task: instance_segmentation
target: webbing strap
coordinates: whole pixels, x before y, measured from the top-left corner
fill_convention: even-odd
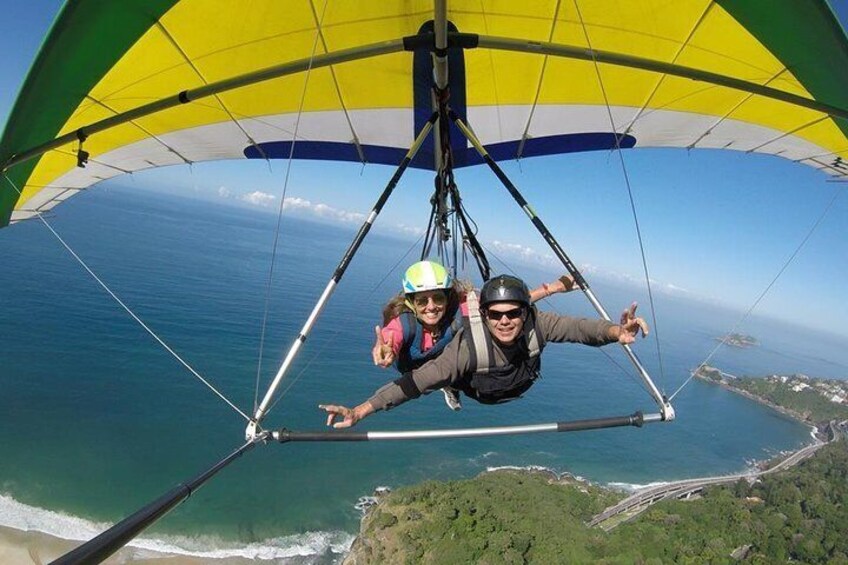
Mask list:
[[[474,358],[474,368],[475,372],[484,374],[489,372],[491,365],[491,359],[487,345],[486,332],[480,311],[479,302],[476,292],[472,290],[467,293],[466,298],[469,313],[468,320],[468,324],[470,332],[472,355]]]
[[[541,350],[539,343],[538,334],[536,327],[535,320],[535,315],[533,322],[529,330],[528,335],[528,345],[529,357],[535,357],[540,354]]]
[[[531,358],[535,357],[541,353],[542,349],[539,345],[539,332],[536,331],[536,307],[531,305],[531,311],[524,323],[531,322],[530,327],[527,331],[527,349]]]

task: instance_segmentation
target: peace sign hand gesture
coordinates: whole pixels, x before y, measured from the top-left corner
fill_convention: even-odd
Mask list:
[[[620,330],[618,340],[620,344],[629,344],[634,343],[640,331],[645,338],[649,333],[649,328],[647,323],[641,317],[637,317],[635,313],[638,305],[635,301],[631,306],[622,313],[619,326]]]
[[[391,331],[388,332],[388,339],[384,340],[381,327],[379,326],[375,326],[376,341],[374,346],[372,349],[372,357],[375,365],[385,368],[391,366],[395,359],[395,356],[392,347],[393,335]]]

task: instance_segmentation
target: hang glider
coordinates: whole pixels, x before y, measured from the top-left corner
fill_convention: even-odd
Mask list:
[[[332,2],[306,1],[234,3],[209,0],[152,0],[120,2],[81,0],[67,3],[53,26],[23,86],[0,143],[0,162],[19,192],[6,184],[0,191],[0,225],[29,218],[101,180],[149,168],[219,159],[289,157],[296,121],[300,119],[293,157],[398,164],[432,111],[429,70],[433,9],[431,1]],[[615,147],[717,148],[778,155],[842,177],[848,173],[848,40],[824,0],[774,4],[736,0],[642,1],[638,2],[453,1],[447,10],[451,107],[472,129],[495,160]],[[455,168],[481,162],[478,153],[459,135],[453,137]],[[434,169],[434,149],[425,145],[410,166]]]
[[[450,192],[453,168],[486,163],[504,185],[602,316],[609,318],[569,258],[495,161],[582,151],[644,147],[711,148],[777,155],[841,177],[848,174],[848,39],[824,0],[774,4],[741,0],[702,0],[618,2],[507,1],[383,0],[376,2],[161,0],[77,0],[66,3],[30,71],[0,141],[0,226],[33,218],[98,181],[151,168],[213,160],[290,158],[350,161],[393,165],[398,168],[337,268],[247,427],[245,444],[219,462],[57,562],[96,562],[106,557],[245,452],[264,441],[367,441],[574,431],[672,420],[675,413],[626,345],[626,349],[661,413],[499,428],[360,433],[271,431],[260,428],[281,380],[400,176],[410,166],[438,172],[437,191]]]

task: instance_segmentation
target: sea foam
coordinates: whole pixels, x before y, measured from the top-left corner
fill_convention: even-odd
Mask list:
[[[661,486],[668,484],[668,481],[660,481],[643,484],[616,482],[610,482],[606,484],[607,487],[613,489],[628,492],[634,492],[649,488]]]
[[[228,542],[209,536],[186,537],[182,536],[163,536],[159,538],[136,538],[129,543],[128,547],[159,553],[191,556],[206,559],[222,559],[238,557],[250,559],[273,560],[296,558],[302,559],[311,556],[342,555],[348,552],[355,538],[351,534],[341,531],[309,532],[278,537],[244,545],[236,542]],[[0,495],[0,526],[26,531],[35,531],[59,538],[76,541],[88,540],[105,530],[110,524],[90,521],[63,513],[26,505],[6,495]]]

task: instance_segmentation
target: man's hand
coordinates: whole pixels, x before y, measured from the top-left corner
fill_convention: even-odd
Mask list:
[[[636,317],[636,310],[638,305],[634,302],[631,306],[622,313],[619,327],[620,329],[618,339],[619,343],[624,344],[630,344],[635,342],[640,330],[644,338],[649,334],[649,328],[647,323],[640,317]]]
[[[326,425],[337,429],[348,428],[354,426],[359,421],[375,411],[368,401],[352,409],[339,405],[319,405],[319,409],[321,409],[328,413]],[[340,417],[342,421],[335,421]]]
[[[372,349],[372,357],[375,365],[385,368],[391,366],[395,359],[395,356],[392,347],[393,336],[391,331],[389,331],[389,340],[384,340],[381,327],[379,326],[375,326],[376,340],[374,347]]]

